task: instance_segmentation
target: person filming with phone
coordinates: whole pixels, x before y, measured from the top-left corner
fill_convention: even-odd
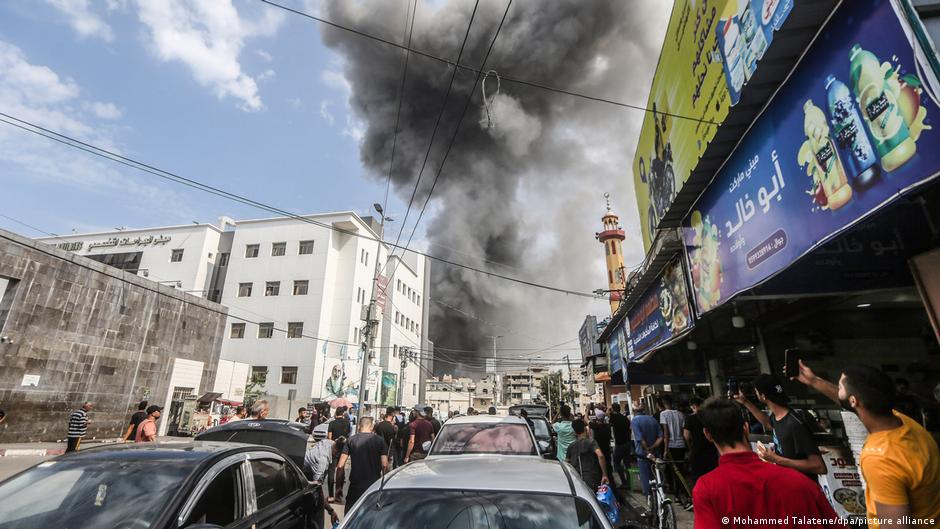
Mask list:
[[[805,421],[793,410],[789,407],[789,399],[780,381],[772,375],[762,373],[753,381],[757,400],[769,408],[770,414],[765,413],[743,395],[739,389],[733,396],[734,400],[743,405],[762,425],[766,433],[773,433],[773,448],[758,444],[758,455],[764,461],[795,469],[815,482],[817,475],[826,474],[827,468],[819,450]]]
[[[931,435],[918,423],[895,409],[896,390],[894,382],[883,371],[869,366],[855,365],[843,368],[838,383],[834,384],[818,376],[803,361],[798,361],[799,370],[795,379],[825,395],[848,411],[855,413],[869,432],[858,462],[866,483],[865,498],[868,518],[886,522],[880,525],[901,528],[940,525],[940,450]],[[879,524],[871,525],[872,529],[879,529]]]

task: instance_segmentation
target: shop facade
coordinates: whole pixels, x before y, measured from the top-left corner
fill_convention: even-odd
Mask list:
[[[835,381],[845,365],[866,364],[882,369],[898,384],[899,407],[937,436],[940,431],[940,360],[938,313],[940,296],[940,128],[933,125],[940,115],[940,63],[927,27],[939,25],[923,18],[939,12],[936,5],[900,0],[813,4],[778,2],[777,11],[752,20],[753,12],[717,8],[715,20],[687,2],[677,1],[665,41],[680,43],[680,52],[664,49],[650,95],[651,112],[644,123],[633,169],[647,255],[642,267],[629,276],[622,303],[597,341],[609,354],[622,356],[622,375],[635,402],[658,393],[673,393],[681,404],[690,397],[727,394],[730,378],[740,382],[743,391],[760,372],[779,376],[794,404],[815,417],[819,443],[844,463],[829,474],[851,475],[857,424],[831,401],[784,376],[787,351],[809,363],[819,376]],[[681,47],[698,30],[697,50],[721,49],[720,64],[705,64],[697,77],[694,52],[690,69],[683,69]],[[745,35],[731,43],[726,38],[729,23],[745,29]],[[823,487],[862,490],[851,478],[845,483],[823,483]],[[687,99],[699,97],[719,102],[706,111]],[[840,514],[859,515],[857,504],[847,500]]]

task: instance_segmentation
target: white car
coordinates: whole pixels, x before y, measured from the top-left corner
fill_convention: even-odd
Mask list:
[[[520,417],[508,416],[477,415],[456,417],[447,421],[435,437],[428,452],[428,457],[454,455],[477,454],[518,455],[525,456],[540,456],[539,446],[528,423]]]
[[[439,456],[410,463],[395,470],[371,486],[355,504],[349,508],[340,529],[407,528],[435,528],[464,529],[485,527],[504,529],[613,529],[593,493],[579,478],[569,465],[539,458],[506,456]]]

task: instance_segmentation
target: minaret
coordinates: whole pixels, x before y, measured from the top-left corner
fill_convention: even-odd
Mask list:
[[[608,282],[610,293],[609,298],[612,314],[617,312],[622,298],[624,287],[624,266],[622,250],[622,242],[625,238],[625,234],[619,223],[619,217],[612,212],[609,193],[605,193],[607,212],[601,219],[605,230],[596,234],[596,239],[605,246],[606,261],[608,274]]]

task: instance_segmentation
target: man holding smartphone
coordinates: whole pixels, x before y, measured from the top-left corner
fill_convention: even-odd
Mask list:
[[[825,474],[827,470],[818,448],[807,425],[789,406],[789,399],[782,385],[773,375],[762,374],[754,380],[755,391],[759,401],[767,406],[771,413],[767,415],[751,402],[739,391],[734,395],[734,399],[745,407],[762,425],[765,432],[772,433],[774,442],[773,452],[759,445],[757,454],[765,461],[798,470],[815,482],[817,475]]]

